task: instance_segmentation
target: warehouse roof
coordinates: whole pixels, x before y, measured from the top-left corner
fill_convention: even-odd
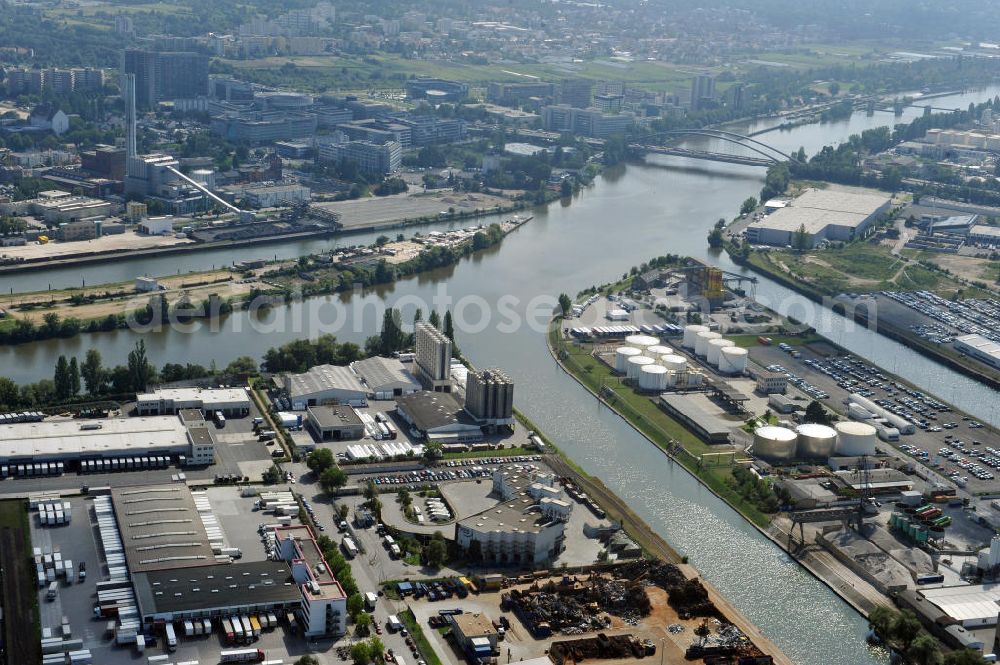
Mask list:
[[[985,225],[973,225],[970,230],[970,235],[987,236],[1000,238],[1000,227]]]
[[[132,573],[159,570],[186,568],[215,564],[215,554],[189,488],[182,484],[154,485],[112,489],[112,499],[129,569]]]
[[[333,390],[341,390],[358,392],[366,394],[367,390],[355,372],[349,366],[342,366],[326,364],[313,367],[301,374],[290,374],[286,376],[286,388],[293,399],[297,396],[308,395]]]
[[[363,426],[362,420],[355,410],[349,406],[309,406],[307,412],[310,420],[321,428],[359,426]]]
[[[978,619],[997,619],[997,608],[1000,601],[1000,584],[988,584],[955,586],[920,590],[919,594],[939,608],[949,616],[960,622]]]
[[[426,432],[441,428],[460,424],[472,427],[479,427],[473,419],[467,415],[460,400],[452,393],[420,391],[396,398],[397,406],[409,416],[418,430]]]
[[[806,233],[815,234],[832,225],[838,226],[857,227],[889,202],[889,197],[885,195],[860,191],[808,189],[805,193],[791,201],[786,207],[779,209],[751,226],[795,232],[804,226]]]
[[[406,369],[402,362],[394,358],[385,358],[378,355],[370,358],[354,362],[351,367],[355,372],[371,390],[396,384],[403,384],[411,386],[415,390],[419,390],[421,386],[420,382]]]
[[[92,420],[49,420],[33,423],[0,424],[0,458],[53,456],[70,457],[88,454],[96,455],[117,453],[137,455],[169,449],[182,448],[189,445],[187,429],[177,416],[151,416],[145,417]]]
[[[185,388],[160,388],[150,393],[136,395],[137,402],[156,401],[189,402],[200,401],[205,404],[249,403],[249,397],[245,388],[222,388],[206,389],[193,387]]]
[[[474,637],[495,635],[497,631],[492,622],[484,614],[478,613],[462,613],[451,617],[453,623],[465,637],[469,638]]]
[[[264,561],[202,566],[182,571],[165,570],[133,574],[133,583],[142,616],[219,608],[236,608],[241,606],[301,602],[300,588],[292,579],[289,567],[285,562]]]

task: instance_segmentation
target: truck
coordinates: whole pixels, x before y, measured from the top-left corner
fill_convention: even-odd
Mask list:
[[[255,638],[254,632],[248,616],[243,615],[239,618],[242,624],[244,639],[247,642],[252,642]]]
[[[225,427],[226,420],[224,414],[218,410],[214,412],[214,419],[218,427],[223,428]]]
[[[370,612],[374,610],[377,603],[378,597],[375,592],[367,592],[365,595],[365,605],[366,609]]]
[[[232,650],[222,650],[219,655],[219,663],[258,663],[263,661],[265,657],[264,651],[257,649],[234,649]]]
[[[55,600],[58,594],[59,584],[56,580],[49,583],[46,596],[47,600],[51,601]]]
[[[233,643],[235,640],[235,635],[233,625],[229,618],[223,618],[221,622],[222,630],[223,633],[228,644],[229,643]]]
[[[177,646],[177,639],[173,624],[168,622],[165,626],[165,640],[168,651],[172,652],[176,650]]]
[[[78,579],[80,583],[84,582],[86,578],[86,561],[80,561],[78,569]]]
[[[259,621],[256,615],[250,615],[249,620],[251,625],[252,635],[255,639],[260,637],[262,629],[261,623]]]
[[[390,553],[393,558],[397,559],[401,557],[401,551],[399,545],[394,543],[390,547]]]
[[[402,629],[403,625],[397,615],[391,615],[387,617],[386,625],[387,629],[391,632],[396,632]]]
[[[356,545],[352,539],[348,537],[344,537],[342,541],[342,547],[346,556],[349,558],[353,558],[357,555],[359,551]]]

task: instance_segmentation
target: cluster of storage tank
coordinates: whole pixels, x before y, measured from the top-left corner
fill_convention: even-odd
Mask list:
[[[710,330],[704,325],[693,324],[685,327],[682,340],[683,347],[694,351],[695,355],[706,360],[709,365],[718,369],[721,374],[732,375],[741,375],[745,373],[747,368],[748,354],[747,350],[736,346],[732,340],[726,339],[719,333]]]
[[[855,420],[869,423],[876,428],[879,437],[886,441],[897,441],[900,434],[913,434],[916,430],[915,425],[902,417],[889,411],[870,400],[856,393],[851,393],[848,398],[848,416]]]
[[[615,370],[633,380],[642,391],[661,391],[677,387],[689,387],[701,385],[703,377],[700,373],[690,371],[685,358],[676,354],[671,348],[660,344],[656,338],[644,335],[634,335],[626,338],[626,345],[616,348]]]
[[[808,423],[797,426],[794,430],[783,426],[763,426],[755,429],[753,439],[753,451],[755,456],[770,461],[787,461],[797,459],[827,459],[834,455],[850,457],[875,454],[876,429],[864,423],[845,421],[836,424],[833,428],[820,424]]]

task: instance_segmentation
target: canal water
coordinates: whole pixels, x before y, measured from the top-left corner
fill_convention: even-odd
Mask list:
[[[416,307],[451,306],[458,320],[458,344],[478,367],[501,366],[515,379],[518,405],[587,471],[600,477],[692,563],[795,661],[804,665],[856,665],[887,662],[884,654],[871,651],[863,640],[867,625],[855,612],[742,519],[565,374],[550,360],[540,328],[551,311],[555,296],[616,279],[631,266],[656,255],[670,253],[700,257],[730,270],[739,270],[724,256],[706,248],[706,233],[717,218],[731,217],[745,198],[759,193],[764,169],[652,156],[645,164],[613,169],[568,204],[554,203],[496,247],[447,268],[408,279],[381,289],[296,302],[255,315],[243,311],[228,318],[219,330],[148,332],[143,335],[150,358],[157,364],[168,362],[226,363],[239,355],[259,357],[269,348],[293,339],[332,331],[340,339],[360,342],[377,331],[384,306],[399,305],[407,318]],[[764,280],[756,287],[759,301],[809,322],[843,346],[890,369],[927,390],[948,399],[959,390],[970,413],[990,421],[995,392],[932,363],[900,345],[829,314],[781,286]],[[285,256],[366,240],[353,236],[339,239],[286,243],[268,248],[237,249],[80,268],[0,280],[0,292],[33,289],[54,279],[53,287],[129,279],[143,273],[160,274],[226,264],[248,257]],[[138,336],[123,331],[0,349],[0,374],[23,382],[51,376],[56,357],[99,349],[107,364],[122,363]],[[787,152],[803,147],[811,154],[863,130],[894,122],[892,114],[858,114],[845,121],[769,132],[757,137]],[[1000,88],[935,100],[934,105],[962,107],[998,93]],[[694,148],[725,149],[708,138],[690,143]],[[733,129],[752,132],[770,127],[766,121]],[[909,108],[902,121],[921,112]]]

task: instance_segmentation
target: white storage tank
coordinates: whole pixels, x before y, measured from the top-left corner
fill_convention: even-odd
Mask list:
[[[682,340],[682,347],[695,350],[697,335],[702,332],[706,332],[709,330],[707,326],[696,324],[688,325],[684,328]]]
[[[691,371],[686,373],[686,375],[683,384],[689,387],[697,387],[702,385],[704,380],[704,376],[701,372]],[[678,385],[681,385],[680,381]]]
[[[718,367],[720,362],[720,352],[723,348],[735,346],[735,342],[734,341],[722,338],[708,341],[706,359],[710,366]]]
[[[720,351],[718,369],[721,374],[732,375],[741,375],[745,374],[747,369],[748,355],[747,349],[735,346],[723,347]]]
[[[816,423],[806,423],[795,428],[798,436],[798,455],[801,457],[826,460],[834,454],[837,438],[837,431],[829,426]]]
[[[669,370],[676,372],[683,372],[687,367],[687,360],[682,356],[670,353],[661,356],[659,362],[661,364]]]
[[[877,430],[871,425],[866,423],[853,421],[844,421],[836,424],[835,428],[838,434],[838,440],[835,450],[838,455],[849,456],[874,455],[876,451]]]
[[[721,334],[707,330],[696,334],[695,353],[698,357],[706,358],[709,341],[716,339],[721,339]]]
[[[638,356],[642,353],[640,349],[628,346],[621,346],[616,349],[615,356],[615,368],[618,372],[625,373],[627,370],[627,362],[630,357]]]
[[[656,361],[646,356],[633,356],[627,360],[627,377],[631,379],[638,379],[642,367],[648,365],[652,364]]]
[[[645,353],[652,357],[657,358],[663,355],[669,354],[673,354],[674,350],[670,347],[659,344],[646,348]]]
[[[661,365],[655,364],[650,364],[641,367],[639,377],[639,386],[641,390],[656,391],[663,391],[667,386],[667,369]]]
[[[797,451],[797,435],[795,431],[784,427],[776,426],[763,426],[756,429],[753,436],[753,448],[755,456],[772,461],[785,461],[795,459]]]
[[[660,340],[653,336],[638,334],[626,336],[625,340],[628,345],[644,349],[651,347],[660,345]]]

